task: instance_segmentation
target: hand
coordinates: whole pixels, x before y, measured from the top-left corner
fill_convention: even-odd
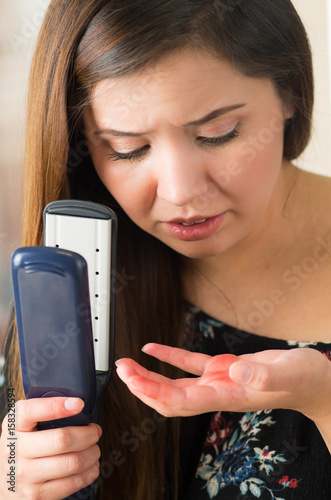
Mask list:
[[[77,398],[57,398],[31,399],[17,402],[15,406],[15,440],[8,430],[12,428],[8,423],[8,414],[4,420],[2,426],[2,435],[0,441],[0,488],[2,500],[12,499],[23,500],[60,500],[89,485],[99,476],[98,460],[100,456],[100,450],[97,444],[101,434],[101,428],[95,424],[78,427],[70,427],[38,431],[36,426],[38,422],[71,416],[79,413],[83,406],[83,401]],[[13,457],[15,461],[15,492],[8,490],[10,486],[8,477]],[[12,442],[12,450],[8,445]]]
[[[213,357],[156,344],[148,344],[143,348],[144,352],[199,377],[171,380],[147,370],[130,359],[122,359],[117,362],[117,374],[125,382],[132,393],[161,414],[168,416],[189,416],[216,411],[230,411],[241,412],[280,408],[294,409],[303,413],[313,420],[331,419],[331,363],[321,352],[310,348],[299,348],[288,350],[272,350],[239,356],[226,354]]]

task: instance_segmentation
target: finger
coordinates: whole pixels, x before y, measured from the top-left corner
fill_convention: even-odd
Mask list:
[[[219,411],[228,406],[230,399],[232,402],[236,385],[227,377],[227,383],[221,383],[216,386],[212,386],[203,383],[203,377],[198,379],[185,379],[160,383],[153,380],[147,380],[136,375],[129,380],[128,386],[134,395],[163,415],[168,417],[181,416],[190,416],[212,411]],[[236,398],[241,400],[243,396],[244,392],[241,388],[236,388]]]
[[[293,393],[293,387],[297,391],[312,385],[311,382],[318,370],[314,368],[315,363],[320,363],[322,360],[321,354],[312,349],[301,349],[299,350],[291,350],[283,352],[276,356],[272,362],[266,363],[239,361],[234,363],[230,366],[229,373],[230,378],[237,383],[247,385],[251,388],[259,391],[270,392],[289,392]]]
[[[203,374],[206,364],[210,360],[210,356],[204,354],[191,352],[184,349],[175,348],[155,343],[149,343],[142,348],[143,352],[171,365],[198,376]]]
[[[136,363],[127,363],[127,360],[120,360],[121,362],[117,367],[117,374],[126,385],[131,392],[143,402],[154,409],[159,413],[166,416],[173,416],[174,407],[177,403],[176,399],[181,400],[183,396],[180,393],[181,389],[179,386],[191,383],[193,379],[186,379],[172,380],[160,375],[142,368],[138,364],[139,370],[135,370]]]
[[[124,383],[127,383],[130,378],[134,376],[140,376],[147,379],[153,380],[156,382],[169,382],[169,379],[161,375],[146,369],[130,358],[123,358],[116,361],[117,371],[118,375]],[[236,356],[227,354],[213,357],[205,355],[201,355],[194,353],[190,353],[183,351],[184,355],[197,354],[197,360],[202,357],[203,361],[200,367],[196,372],[201,371],[202,365],[204,369],[201,375],[203,375],[206,371],[211,372],[217,372],[218,376],[223,378],[228,376],[228,368],[237,358]],[[186,378],[176,380],[177,384],[181,385],[183,380],[184,384],[186,384]],[[172,350],[179,351],[179,356],[183,355],[180,349],[169,348]],[[177,356],[178,352],[173,355]],[[154,345],[159,346],[157,344],[153,344]],[[151,346],[152,344],[147,344]],[[181,366],[183,366],[183,362]],[[192,368],[191,372],[193,372]]]
[[[31,483],[42,483],[46,481],[58,479],[83,473],[93,467],[98,461],[100,457],[100,449],[98,445],[94,445],[80,452],[63,454],[55,457],[41,458],[26,461],[26,465],[20,468],[25,475]],[[20,477],[16,478],[19,482]]]
[[[66,498],[88,486],[94,482],[98,477],[100,473],[99,464],[96,463],[83,473],[59,479],[47,481],[43,483],[34,484],[29,487],[31,494],[27,494],[26,498],[41,498],[49,500],[59,500],[59,498]]]
[[[229,354],[220,354],[222,355],[217,355],[209,358],[208,362],[206,364],[204,375],[211,373],[218,373],[223,378],[224,376],[228,377],[228,371],[230,366],[238,359],[235,355]]]
[[[164,376],[154,372],[146,369],[134,361],[130,359],[122,359],[116,362],[117,366],[116,370],[119,377],[129,388],[131,391],[132,387],[131,381],[136,377],[140,377],[141,383],[144,381],[153,381],[156,383],[174,384],[178,387],[186,387],[187,383],[191,383],[192,379],[181,378],[174,380],[168,378]]]
[[[157,373],[148,370],[130,358],[123,358],[116,361],[116,365],[117,373],[122,375],[120,377],[124,382],[123,378],[128,378],[134,375],[139,375],[147,377],[153,377],[155,381],[156,379],[161,381],[165,378],[163,376]]]
[[[51,397],[53,398],[34,398],[27,400],[18,401],[15,406],[16,420],[17,418],[16,431],[29,432],[36,429],[37,423],[71,416],[80,413],[84,406],[84,402],[79,398]]]
[[[260,362],[263,364],[270,364],[275,362],[282,356],[283,356],[286,351],[282,350],[269,350],[265,351],[262,351],[254,353],[245,354],[237,357],[237,360],[243,360],[247,361]]]
[[[220,406],[216,406],[215,396],[218,392],[222,394],[222,401],[227,402],[230,396],[232,398],[233,383],[229,378],[228,373],[228,369],[231,364],[237,358],[232,355],[220,355],[222,356],[211,357],[207,356],[206,370],[203,376],[195,379],[189,378],[184,378],[172,380],[144,369],[131,360],[121,360],[118,366],[117,371],[119,376],[126,384],[131,392],[146,404],[150,406],[160,413],[166,416],[185,415],[192,415],[203,412],[207,406],[211,412],[214,408],[219,410]],[[210,386],[216,382],[217,384],[217,390]],[[218,400],[218,405],[220,405],[220,400]]]
[[[205,356],[204,366],[204,370],[200,377],[196,378],[198,384],[205,385],[211,380],[220,381],[229,380],[228,371],[232,363],[238,359],[236,356],[228,354],[222,354],[224,355],[213,356]],[[186,388],[187,385],[191,385],[193,378],[181,378],[173,380],[148,370],[133,362],[127,365],[126,366],[125,374],[121,371],[121,376],[127,380],[134,376],[140,376],[142,381],[143,379],[147,379],[162,383],[162,382],[169,383],[178,387]],[[124,364],[120,364],[119,367],[124,368]]]
[[[157,373],[148,370],[143,367],[134,361],[130,359],[122,359],[116,362],[117,367],[116,370],[117,374],[122,381],[131,389],[129,386],[129,380],[133,377],[139,376],[146,380],[150,379],[156,382],[163,382],[171,380]]]
[[[99,441],[101,434],[101,429],[98,425],[93,423],[86,426],[67,427],[45,430],[37,432],[20,434],[17,435],[19,450],[21,455],[27,458],[31,459],[61,455],[65,453],[81,451],[94,445]]]
[[[139,376],[131,377],[127,384],[131,392],[143,402],[154,409],[159,413],[165,416],[171,417],[179,415],[184,416],[191,414],[186,409],[184,403],[185,399],[185,393],[184,389],[178,388],[173,386],[168,382],[158,382],[146,379]]]
[[[152,408],[160,414],[166,417],[173,416],[173,408],[169,409],[167,405],[162,400],[152,397],[150,397],[144,393],[144,389],[138,381],[137,386],[131,378],[131,383],[127,385],[132,394],[141,400],[145,404]],[[148,393],[155,395],[156,391],[151,390],[151,385]]]

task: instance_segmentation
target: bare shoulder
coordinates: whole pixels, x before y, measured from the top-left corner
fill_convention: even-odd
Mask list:
[[[331,206],[331,166],[330,169],[330,177],[306,171],[300,170],[301,177],[306,184],[312,197],[312,201],[316,202],[321,205],[325,205]]]

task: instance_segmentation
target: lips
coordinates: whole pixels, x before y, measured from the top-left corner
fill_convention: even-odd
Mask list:
[[[203,219],[203,220],[192,223],[187,223],[183,222],[182,225],[187,226],[189,226],[203,223],[208,219]]]
[[[170,223],[182,224],[184,226],[192,226],[192,225],[204,223],[207,220],[211,218],[209,217],[201,217],[192,219],[184,220],[178,220],[170,221]]]
[[[211,217],[207,217],[199,216],[187,219],[177,219],[164,223],[167,230],[172,236],[185,241],[196,241],[205,239],[213,235],[221,225],[226,214],[224,213]]]

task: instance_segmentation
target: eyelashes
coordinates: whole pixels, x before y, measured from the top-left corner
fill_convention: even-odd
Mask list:
[[[224,146],[228,143],[235,139],[239,136],[239,130],[238,132],[240,122],[232,131],[227,134],[223,136],[217,137],[206,137],[200,136],[196,139],[202,146],[219,147]],[[150,148],[150,145],[146,145],[141,148],[131,151],[127,153],[123,153],[113,150],[112,153],[107,154],[107,158],[108,158],[114,161],[138,161],[142,160],[147,153]]]
[[[107,155],[108,158],[113,160],[114,161],[127,160],[131,161],[134,160],[138,160],[142,159],[150,148],[150,147],[151,146],[147,145],[143,147],[132,151],[128,153],[122,153],[114,151],[112,153],[108,154]]]
[[[198,137],[198,139],[201,144],[205,144],[211,146],[221,146],[226,144],[239,136],[239,130],[238,132],[239,125],[237,125],[234,130],[224,136],[218,137],[210,137],[212,138],[204,137]]]

